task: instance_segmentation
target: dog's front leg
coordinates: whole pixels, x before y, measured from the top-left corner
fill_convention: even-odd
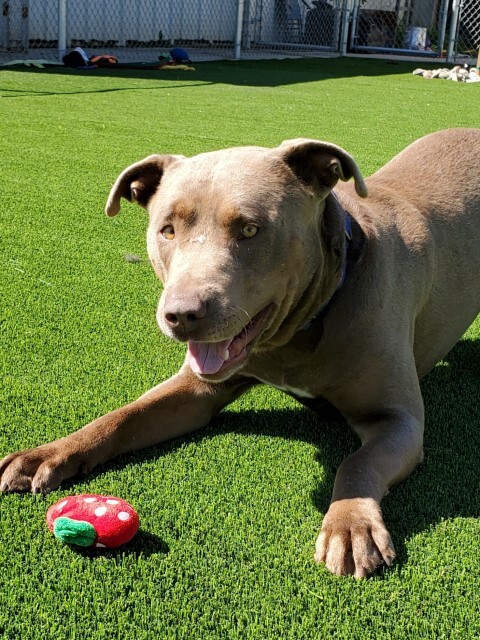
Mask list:
[[[250,385],[246,381],[229,381],[223,384],[209,384],[198,379],[185,365],[178,374],[154,388],[135,401],[95,420],[71,435],[41,446],[9,455],[0,462],[0,491],[31,491],[35,493],[48,492],[58,487],[63,481],[76,475],[89,473],[97,465],[126,452],[143,448],[193,431],[206,425],[213,415],[235,399]]]
[[[423,410],[417,412],[417,417],[406,411],[394,410],[367,420],[359,421],[353,425],[362,441],[362,447],[342,462],[337,472],[331,505],[324,519],[321,532],[317,540],[315,558],[317,562],[323,562],[332,573],[339,575],[353,575],[357,578],[365,577],[382,564],[391,565],[395,557],[395,550],[381,514],[380,501],[390,486],[406,477],[421,460],[423,455]]]

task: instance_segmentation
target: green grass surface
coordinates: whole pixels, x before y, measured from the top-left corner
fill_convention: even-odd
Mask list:
[[[200,434],[113,461],[87,479],[65,486],[48,496],[10,495],[0,496],[0,637],[9,640],[57,639],[290,640],[397,638],[462,639],[480,637],[479,348],[479,320],[462,341],[423,383],[427,420],[424,463],[383,501],[384,513],[399,555],[395,566],[363,581],[334,577],[312,562],[314,543],[328,504],[336,466],[358,444],[346,425],[323,423],[276,390],[260,388],[240,399]],[[86,72],[0,70],[0,249],[1,268],[0,455],[66,435],[95,417],[130,400],[175,371],[183,359],[183,348],[160,336],[154,317],[160,286],[150,269],[145,248],[146,214],[128,205],[119,217],[109,221],[101,212],[112,181],[125,166],[153,152],[194,153],[230,145],[249,144],[275,145],[288,138],[303,136],[329,140],[350,150],[367,176],[418,136],[446,127],[480,125],[479,87],[412,77],[413,64],[343,59],[299,61],[201,64],[195,72]],[[127,548],[99,555],[62,545],[46,530],[45,509],[64,495],[82,492],[110,493],[131,501],[141,516],[141,532]],[[123,258],[129,252],[143,259],[133,264]]]

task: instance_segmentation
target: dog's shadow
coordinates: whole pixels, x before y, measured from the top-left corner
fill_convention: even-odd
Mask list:
[[[462,340],[448,355],[422,382],[422,391],[425,403],[425,460],[408,479],[392,489],[382,504],[385,520],[391,532],[400,562],[405,561],[407,555],[405,541],[412,536],[446,519],[461,517],[480,517],[478,453],[480,449],[480,400],[478,392],[480,385],[480,342]],[[232,432],[306,441],[317,448],[316,461],[322,465],[324,481],[314,489],[311,495],[313,503],[322,515],[328,510],[336,470],[343,459],[359,447],[359,442],[354,433],[342,418],[331,411],[326,415],[318,415],[300,406],[276,411],[262,410],[239,412],[227,411],[216,417],[206,429],[191,436],[171,441],[159,446],[135,453],[135,462],[141,463],[173,451],[186,442]],[[125,455],[95,471],[94,475],[101,474],[107,469],[121,468],[132,457]]]

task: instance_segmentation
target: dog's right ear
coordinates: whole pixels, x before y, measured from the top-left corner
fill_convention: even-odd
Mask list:
[[[146,208],[150,199],[156,191],[159,185],[163,174],[167,166],[184,158],[184,156],[176,155],[152,155],[128,167],[119,175],[110,192],[105,209],[105,213],[110,217],[117,215],[120,210],[120,201],[122,197],[131,202],[136,202],[141,206]]]
[[[367,197],[368,191],[359,168],[352,156],[343,149],[334,144],[322,141],[299,138],[285,141],[278,148],[282,154],[283,159],[301,181],[318,195],[325,197],[335,186],[339,180],[347,181],[353,178],[355,183],[355,190],[360,197]]]

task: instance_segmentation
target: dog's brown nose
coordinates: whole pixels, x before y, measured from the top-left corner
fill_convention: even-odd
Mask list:
[[[165,321],[171,329],[184,332],[187,334],[197,328],[198,321],[206,317],[207,309],[207,303],[195,294],[177,293],[173,292],[167,295],[164,306],[164,313]]]

